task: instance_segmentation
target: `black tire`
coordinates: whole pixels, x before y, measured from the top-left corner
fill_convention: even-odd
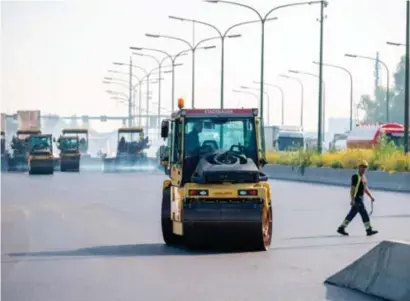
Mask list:
[[[170,188],[165,188],[163,191],[162,203],[161,210],[161,224],[164,243],[168,245],[175,245],[180,243],[181,239],[181,237],[173,233],[173,226],[171,218],[170,220],[171,208],[171,199]]]
[[[269,250],[271,244],[273,227],[272,226],[272,208],[270,205],[269,209],[264,208],[262,212],[262,220],[260,232],[258,236],[258,241],[255,250],[258,251],[265,251]]]

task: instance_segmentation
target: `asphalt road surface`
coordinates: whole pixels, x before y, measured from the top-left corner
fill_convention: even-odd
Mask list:
[[[410,240],[410,194],[375,192],[376,202],[372,220],[374,227],[381,231],[378,236],[366,237],[359,215],[349,228],[350,237],[339,237],[335,231],[349,208],[348,189],[339,187],[272,181],[274,193],[274,236],[270,252],[240,253],[197,252],[167,247],[163,244],[160,227],[161,182],[164,176],[158,173],[122,174],[105,174],[95,172],[57,173],[52,176],[29,176],[25,174],[3,174],[1,183],[2,211],[2,301],[126,301],[130,300],[227,301],[260,301],[376,300],[354,292],[324,285],[325,278],[349,264],[381,241],[391,239]]]

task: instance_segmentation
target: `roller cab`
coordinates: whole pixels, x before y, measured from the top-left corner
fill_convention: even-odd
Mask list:
[[[31,135],[28,143],[30,150],[28,160],[29,174],[54,174],[54,162],[55,160],[53,154],[53,142],[52,135]]]
[[[30,140],[32,136],[41,135],[41,131],[38,129],[19,129],[13,137],[10,145],[11,147],[11,155],[8,160],[8,171],[28,171],[29,168],[28,163],[31,148],[30,144]]]
[[[164,181],[161,217],[163,237],[166,244],[172,245],[182,243],[195,248],[208,246],[260,250],[267,250],[271,244],[272,227],[271,189],[266,176],[260,171],[265,163],[260,122],[257,109],[185,109],[181,107],[179,111],[173,114],[171,119],[162,121],[161,132],[162,138],[167,139],[169,148],[162,151],[160,160],[170,178]]]
[[[118,140],[116,156],[110,158],[108,157],[104,158],[104,170],[107,171],[119,172],[138,171],[147,169],[150,162],[147,156],[146,151],[150,146],[148,137],[144,137],[144,132],[142,127],[130,127],[126,128],[118,128]]]
[[[78,136],[70,135],[64,135],[60,136],[57,142],[57,146],[60,151],[60,171],[63,172],[70,171],[79,172],[80,166],[81,154],[79,148],[80,140]]]

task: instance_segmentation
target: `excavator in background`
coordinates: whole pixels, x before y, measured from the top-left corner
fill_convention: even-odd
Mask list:
[[[150,165],[151,161],[147,155],[146,150],[150,148],[150,143],[148,137],[144,137],[144,130],[140,127],[130,127],[126,128],[119,128],[117,134],[118,140],[117,149],[115,157],[104,157],[104,171],[108,171],[115,172],[122,171],[145,170]],[[155,165],[155,160],[153,160],[152,165]]]
[[[40,129],[29,129],[25,130],[18,130],[15,136],[13,136],[11,144],[12,153],[8,160],[8,171],[28,171],[29,167],[28,164],[28,160],[30,153],[31,149],[30,140],[32,136],[42,135]]]

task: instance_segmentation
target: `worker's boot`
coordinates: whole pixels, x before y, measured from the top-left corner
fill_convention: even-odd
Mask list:
[[[373,228],[369,228],[367,229],[366,230],[367,236],[371,236],[376,234],[379,232],[376,230],[371,229]]]
[[[342,235],[347,236],[350,234],[345,231],[345,227],[344,226],[340,226],[337,230],[338,233]]]

